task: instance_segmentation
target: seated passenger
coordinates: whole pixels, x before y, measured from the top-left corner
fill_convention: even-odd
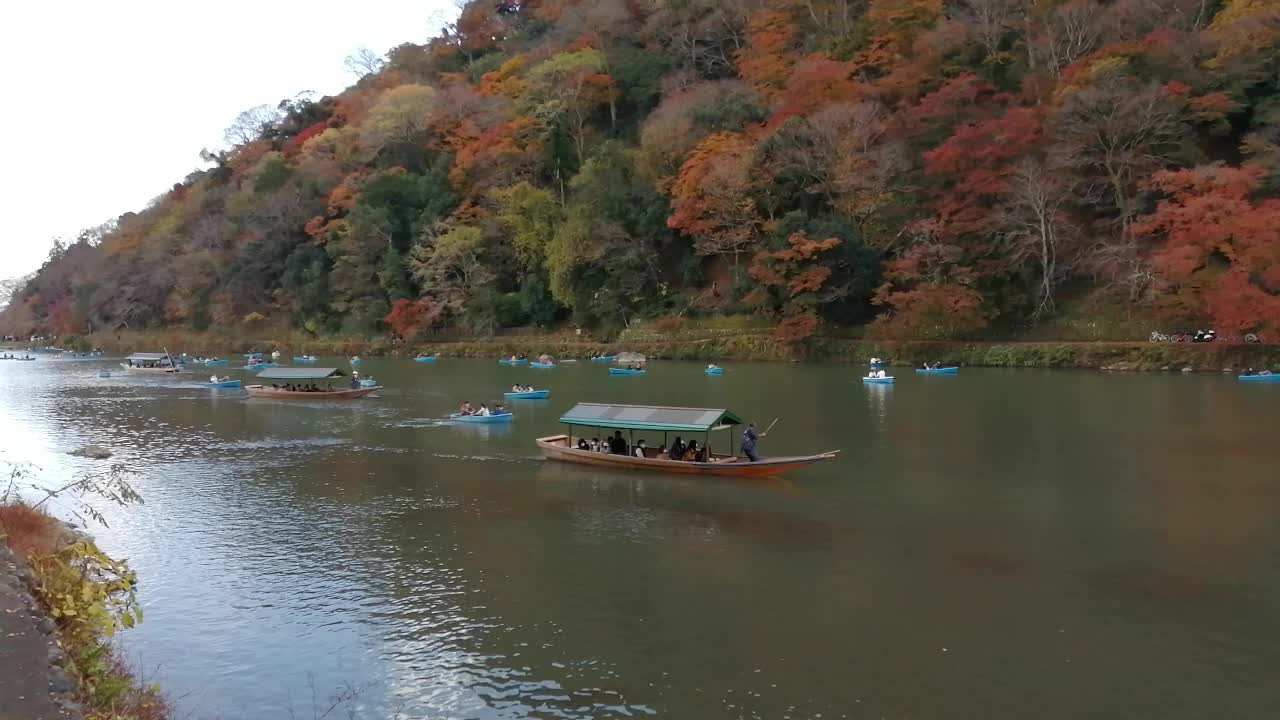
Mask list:
[[[691,440],[683,455],[682,459],[688,462],[701,462],[703,459],[696,440]]]
[[[512,392],[518,393],[525,392],[525,390],[518,384],[516,384],[512,386]]]
[[[641,458],[646,458],[645,449],[645,440],[641,438],[636,444],[633,450],[634,457]]]
[[[591,447],[585,438],[578,438],[577,449],[580,450],[590,451]]]
[[[601,448],[601,445],[598,437],[593,437],[590,442],[590,450],[594,452],[599,452]]]
[[[682,460],[686,449],[681,437],[677,436],[674,443],[671,448],[669,454],[669,458],[672,460]]]
[[[616,430],[614,436],[609,441],[609,453],[617,455],[627,455],[627,444],[625,440],[621,435],[621,430]]]
[[[459,410],[459,414],[464,415],[470,415],[474,414],[474,409],[472,405],[469,401],[464,401],[464,403],[460,406]]]
[[[478,416],[485,417],[491,416],[491,413],[486,404],[482,403],[478,411],[473,414]]]

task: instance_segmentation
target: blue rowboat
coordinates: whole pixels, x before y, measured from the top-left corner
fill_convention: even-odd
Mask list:
[[[205,360],[200,363],[206,366],[225,366],[229,364],[229,361],[225,359],[216,359],[212,360]]]
[[[241,388],[241,380],[227,380],[225,381],[207,383],[207,386],[212,389],[223,388]]]
[[[635,370],[637,369],[619,368],[610,368],[608,372],[612,375],[644,375],[647,371],[643,369]]]
[[[528,365],[532,368],[539,369],[554,369],[558,366],[553,363],[548,363],[532,362]]]
[[[358,357],[352,357],[350,360],[350,364],[353,365],[357,365],[361,364],[361,359]]]
[[[703,370],[706,375],[723,375],[725,369],[717,367],[718,368],[707,368]]]
[[[505,399],[547,399],[549,396],[549,390],[535,390],[528,392],[507,392],[503,394]]]
[[[318,358],[311,356],[295,356],[291,359],[295,362],[300,363],[313,363],[318,362]]]
[[[414,358],[414,361],[420,363],[432,363],[437,362],[440,356],[434,355],[430,356],[418,356]]]
[[[482,424],[491,424],[511,422],[513,418],[512,412],[505,412],[505,413],[486,416],[474,415],[465,415],[456,413],[449,415],[450,419],[458,422]]]
[[[923,375],[953,375],[958,374],[959,367],[941,367],[939,368],[916,368],[915,373]]]
[[[618,356],[614,355],[609,355],[607,356],[599,356],[590,358],[591,362],[602,362],[606,363],[611,362]]]
[[[528,365],[529,361],[526,359],[516,359],[504,358],[498,360],[499,364],[515,366],[518,365]]]
[[[882,378],[870,378],[866,377],[862,378],[863,384],[876,385],[890,385],[894,384],[894,377],[890,376]]]
[[[1280,383],[1280,373],[1271,373],[1273,374],[1261,375],[1239,375],[1237,380],[1244,382],[1267,383]]]
[[[273,362],[266,361],[247,365],[242,368],[243,370],[256,371],[277,367],[277,365]]]

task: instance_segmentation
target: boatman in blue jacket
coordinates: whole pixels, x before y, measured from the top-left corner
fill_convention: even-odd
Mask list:
[[[753,462],[760,461],[756,451],[758,440],[768,433],[756,433],[754,421],[748,425],[743,434],[742,449],[744,454]]]

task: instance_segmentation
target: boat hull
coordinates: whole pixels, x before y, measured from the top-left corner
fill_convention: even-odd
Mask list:
[[[1280,374],[1273,374],[1269,375],[1244,375],[1238,376],[1238,380],[1243,382],[1266,383],[1280,383]]]
[[[807,456],[768,458],[758,461],[716,456],[717,462],[688,462],[626,456],[579,450],[574,445],[573,439],[566,435],[538,438],[537,443],[545,459],[606,468],[710,477],[763,477],[779,475],[836,457],[836,452]]]
[[[415,357],[413,361],[420,363],[433,363],[437,361],[439,357],[435,356],[424,357],[420,356],[421,357]]]
[[[862,378],[863,384],[874,385],[890,385],[894,384],[894,377],[886,377],[884,378]]]
[[[715,368],[713,369],[704,369],[704,374],[709,375],[724,375],[724,368]]]
[[[590,359],[591,362],[595,362],[608,363],[613,361],[617,357],[616,356],[602,356],[591,358]]]
[[[526,400],[537,399],[547,399],[549,396],[549,390],[540,390],[531,392],[507,392],[503,394],[504,399],[522,399]]]
[[[514,366],[523,365],[528,365],[529,363],[528,359],[519,359],[515,360],[509,359],[499,359],[499,364]]]
[[[612,375],[643,375],[648,372],[645,370],[637,370],[618,368],[610,368],[608,372]]]
[[[915,370],[915,374],[926,375],[953,375],[958,374],[959,367],[944,367],[940,368],[933,368],[929,369],[919,368]]]
[[[545,363],[533,362],[529,366],[536,369],[555,369],[557,365]]]
[[[476,415],[464,415],[456,413],[450,415],[450,419],[457,422],[480,424],[494,424],[512,422],[513,416],[510,412],[497,415],[482,416]]]
[[[240,380],[234,380],[232,381],[212,383],[207,383],[207,386],[212,389],[236,389],[241,388],[242,384]]]
[[[304,357],[293,357],[292,360],[297,363],[314,363],[318,362],[318,358]]]
[[[155,367],[149,368],[129,365],[126,363],[119,363],[120,367],[130,372],[155,374],[178,373],[182,370],[172,367]]]
[[[241,368],[242,369],[248,371],[259,371],[265,369],[278,367],[274,362],[263,362],[251,365],[247,365]]]
[[[306,392],[283,390],[262,385],[249,385],[244,388],[250,397],[274,399],[321,400],[346,400],[363,398],[381,388],[379,387],[348,389],[330,391]]]

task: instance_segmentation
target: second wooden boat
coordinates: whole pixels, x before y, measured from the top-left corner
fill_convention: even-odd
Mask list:
[[[260,380],[276,381],[271,385],[259,384],[249,385],[244,388],[250,397],[274,399],[322,400],[345,400],[362,398],[380,389],[380,386],[368,387],[332,387],[336,378],[345,378],[337,368],[270,368],[265,370],[256,377]],[[298,389],[312,383],[320,389],[313,391]]]

